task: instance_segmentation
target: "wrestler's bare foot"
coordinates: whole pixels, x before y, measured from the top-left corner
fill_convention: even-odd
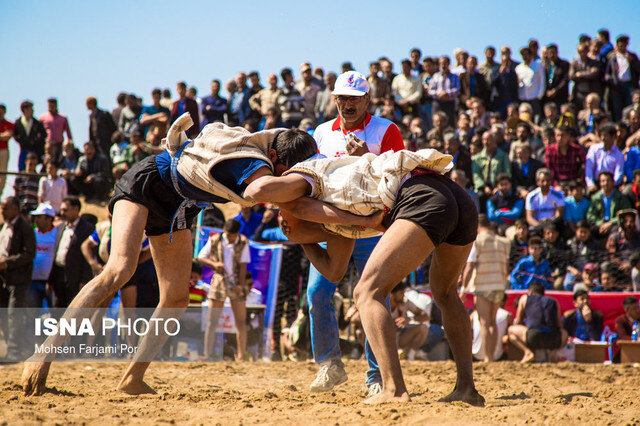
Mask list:
[[[24,395],[28,396],[31,395],[42,395],[44,392],[47,378],[51,364],[51,362],[25,362],[22,377],[22,383]]]
[[[531,351],[527,351],[526,353],[525,351],[523,358],[521,359],[521,363],[529,363],[534,361],[535,359],[535,354]]]
[[[385,391],[383,388],[383,391],[369,398],[364,401],[365,404],[373,405],[385,403],[390,402],[410,402],[410,398],[408,392],[404,391],[402,394],[396,395],[391,391]]]
[[[448,395],[440,399],[438,402],[450,402],[459,401],[467,403],[473,406],[483,407],[485,404],[485,399],[477,391],[474,387],[463,389],[454,389],[454,391]]]
[[[154,394],[158,393],[141,379],[135,379],[131,376],[125,376],[118,385],[116,389],[119,391],[126,393],[130,395],[150,394]]]

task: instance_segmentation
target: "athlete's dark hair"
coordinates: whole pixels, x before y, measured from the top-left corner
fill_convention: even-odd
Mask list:
[[[287,167],[291,167],[296,164],[309,158],[317,153],[318,149],[315,141],[313,137],[304,131],[297,129],[289,129],[278,134],[272,145],[278,157],[278,162]]]

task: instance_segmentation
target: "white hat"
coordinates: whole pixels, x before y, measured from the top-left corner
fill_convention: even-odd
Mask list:
[[[55,212],[51,205],[47,202],[42,202],[44,203],[39,204],[37,208],[29,213],[34,216],[39,215],[46,215],[51,217],[55,217]]]
[[[332,93],[334,95],[365,96],[364,95],[369,92],[369,85],[365,77],[361,73],[354,71],[347,71],[339,76],[336,80],[335,87]]]

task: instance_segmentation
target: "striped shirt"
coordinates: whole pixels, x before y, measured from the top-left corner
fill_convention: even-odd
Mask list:
[[[478,235],[474,243],[467,262],[475,262],[476,266],[472,273],[471,280],[469,284],[469,291],[483,291],[504,290],[506,286],[508,274],[508,264],[511,244],[507,238],[501,237],[491,232],[481,231]]]
[[[453,97],[457,96],[460,90],[460,84],[458,76],[449,72],[445,77],[441,72],[437,72],[431,79],[429,82],[428,92],[430,96],[435,97],[442,91]]]

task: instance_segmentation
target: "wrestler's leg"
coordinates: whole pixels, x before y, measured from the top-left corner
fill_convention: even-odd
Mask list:
[[[408,401],[409,397],[403,378],[397,351],[395,332],[396,326],[384,301],[396,284],[418,267],[435,247],[422,227],[408,220],[398,219],[391,226],[376,245],[366,265],[361,278],[354,291],[354,296],[367,338],[376,356],[382,377],[383,389],[381,393],[370,398],[365,402],[373,404],[395,400]]]
[[[159,303],[152,317],[162,319],[163,326],[168,318],[180,318],[188,306],[189,298],[188,285],[190,277],[192,254],[193,250],[190,230],[187,229],[173,232],[173,242],[169,244],[169,239],[167,234],[149,237],[151,251],[157,273],[160,293]],[[127,369],[117,389],[130,394],[155,393],[155,391],[143,381],[144,374],[151,361],[166,342],[169,336],[164,333],[164,327],[158,327],[161,332],[157,335],[150,332],[142,338],[133,361]]]
[[[472,244],[461,246],[441,243],[435,251],[430,268],[430,283],[435,302],[442,311],[443,324],[454,358],[457,370],[457,380],[455,389],[451,394],[441,399],[440,402],[462,401],[479,406],[484,405],[484,399],[475,389],[473,378],[472,353],[472,337],[469,316],[457,293],[457,285],[459,276],[467,260]]]
[[[78,317],[79,313],[76,308],[92,308],[99,307],[106,299],[110,297],[129,280],[135,271],[148,213],[148,208],[127,200],[120,200],[115,203],[112,221],[112,230],[111,251],[109,259],[101,273],[95,277],[84,286],[69,305],[70,310],[65,311],[64,318]],[[25,395],[38,395],[44,392],[48,373],[53,355],[39,356],[33,355],[25,365],[22,377],[22,384]],[[47,338],[43,346],[60,346],[66,340],[67,336],[54,335]]]

